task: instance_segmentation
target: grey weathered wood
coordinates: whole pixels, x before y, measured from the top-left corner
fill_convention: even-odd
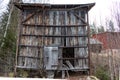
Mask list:
[[[70,25],[81,24],[81,20],[76,19],[75,15],[73,13],[64,11],[51,11],[45,14],[48,14],[45,17],[46,22],[44,22],[48,25]],[[82,31],[87,28],[83,28],[79,27],[77,30],[75,27],[65,28],[65,31],[64,28],[54,28],[54,30],[51,26],[51,28],[45,28],[45,34],[50,35],[59,35],[57,34],[62,35],[60,34],[66,35],[64,34],[70,35],[77,34],[81,34],[85,33]],[[34,37],[30,37],[30,36],[28,37],[22,37],[21,40],[21,44],[30,45],[41,45],[43,41],[42,40],[42,39]],[[23,33],[26,34],[43,34],[43,28],[33,27],[29,28],[31,27],[26,27],[24,28],[23,29]],[[76,38],[72,37],[74,38],[66,38],[66,45],[69,46],[73,46],[73,45],[85,43],[84,41],[86,40],[81,38]],[[47,46],[53,44],[61,44],[63,45],[64,40],[61,38],[45,38],[45,45]],[[35,56],[39,54],[36,51],[38,50],[36,49],[32,49],[30,50],[24,50],[23,53],[24,54],[31,56]],[[40,19],[38,19],[43,17],[41,17],[41,13],[36,16],[40,15],[39,16],[39,18],[37,19],[38,18],[34,18],[36,19],[32,18],[28,21],[27,22],[28,24],[32,24],[30,23],[35,24],[35,23],[37,24],[41,23],[42,20]],[[78,56],[83,56],[83,49],[75,49],[75,54],[76,58]],[[29,62],[30,61],[34,62],[34,60],[26,59],[24,60],[26,60],[25,63],[26,64],[28,63],[29,64],[31,63]],[[83,61],[78,60],[79,65],[82,65]],[[81,16],[81,14],[79,11],[79,16]],[[36,53],[38,54],[31,55],[34,53]],[[66,33],[63,32],[66,31]],[[29,61],[28,62],[26,61],[29,60]],[[31,66],[32,66],[32,65],[28,65]],[[62,44],[61,42],[62,40]],[[32,64],[34,65],[36,64]],[[22,55],[22,52],[21,53]]]
[[[65,77],[65,71],[62,71],[62,79],[66,78]]]
[[[67,60],[66,62],[70,69],[74,69],[73,65],[70,63],[71,62]]]
[[[44,58],[45,56],[44,61],[45,65],[47,70],[54,69],[58,69],[56,68],[58,67],[53,65],[58,65],[58,47],[44,47]],[[54,66],[54,67],[53,68],[53,66]]]
[[[25,35],[21,35],[21,40],[20,44],[23,45],[30,45],[27,47],[28,46],[21,47],[19,54],[21,56],[32,56],[29,58],[25,57],[24,59],[20,58],[18,60],[19,66],[22,66],[32,68],[41,68],[41,65],[43,65],[42,59],[45,58],[44,61],[45,65],[47,70],[57,70],[59,64],[61,69],[63,67],[61,66],[63,62],[61,59],[58,63],[58,57],[61,58],[62,58],[64,54],[62,54],[62,48],[66,48],[65,47],[66,44],[66,46],[74,47],[74,52],[74,54],[75,58],[79,57],[83,57],[87,56],[87,49],[80,47],[82,48],[75,47],[74,46],[80,45],[84,45],[83,46],[87,44],[86,38],[82,38],[80,35],[86,34],[86,28],[80,27],[67,27],[58,27],[61,25],[61,26],[70,25],[77,25],[77,26],[82,24],[81,20],[79,19],[73,14],[74,10],[70,11],[55,11],[51,10],[53,11],[45,11],[44,15],[44,17],[42,12],[40,12],[38,13],[29,19],[25,24],[29,24],[27,25],[23,25],[26,26],[22,28],[22,34],[24,34]],[[75,65],[74,63],[75,67],[71,66],[72,65],[68,60],[67,64],[69,65],[70,69],[80,69],[76,67],[84,68],[84,66],[87,66],[88,62],[88,60],[84,59],[78,59],[74,60],[73,58]],[[59,49],[57,51],[51,50],[55,47],[61,47],[59,46],[63,46],[63,47]],[[78,11],[77,15],[81,16],[81,11]],[[27,12],[29,13],[23,14],[27,16],[31,14],[31,12]],[[32,57],[36,57],[40,57],[40,59],[33,59]],[[36,25],[40,25],[44,27],[36,27]],[[33,27],[30,27],[31,24],[34,24]],[[45,27],[45,25],[50,25],[49,27]],[[60,35],[62,35],[62,37],[56,37]],[[68,37],[72,35],[76,35],[71,37]],[[55,25],[60,25],[58,26],[56,26],[55,28]],[[36,46],[34,47],[29,47],[31,46]],[[49,48],[46,46],[50,46],[50,48]],[[39,35],[40,36],[35,36],[35,35]],[[66,41],[66,43],[64,46],[64,44]],[[54,27],[52,27],[53,24]],[[38,47],[41,46],[43,46],[42,47]],[[44,48],[45,46],[47,47],[45,48]],[[45,49],[43,50],[42,48],[43,48]],[[51,35],[53,36],[48,36]],[[44,53],[44,57],[43,55]],[[64,36],[65,35],[67,36]],[[60,64],[59,63],[60,61]]]

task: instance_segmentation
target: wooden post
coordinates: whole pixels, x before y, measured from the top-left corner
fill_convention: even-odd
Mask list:
[[[89,75],[91,75],[91,61],[90,56],[91,58],[90,49],[90,32],[89,19],[88,12],[86,12],[87,14],[87,26],[88,38],[88,60],[89,64],[88,62],[89,68]]]
[[[18,46],[20,41],[20,37],[21,27],[21,19],[22,19],[21,15],[22,15],[20,10],[18,10],[18,26],[17,31],[18,31],[17,35],[16,48],[16,53],[15,60],[14,73],[14,77],[18,76],[17,75],[17,62],[18,50],[19,46]],[[18,0],[20,1],[22,0]]]

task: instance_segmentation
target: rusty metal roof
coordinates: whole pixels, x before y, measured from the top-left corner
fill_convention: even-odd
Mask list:
[[[84,8],[82,9],[87,9],[89,11],[95,4],[96,3],[82,4],[47,4],[33,3],[14,3],[14,5],[18,8],[22,10],[27,9],[37,8],[42,9],[42,8],[47,9],[75,9],[73,8],[77,9]]]

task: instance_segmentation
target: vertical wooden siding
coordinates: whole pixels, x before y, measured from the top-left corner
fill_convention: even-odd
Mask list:
[[[50,11],[45,10],[45,12],[43,15],[43,11],[39,12],[34,16],[28,20],[25,24],[30,24],[35,25],[37,26],[27,26],[23,25],[22,27],[22,31],[21,35],[23,34],[27,35],[25,36],[21,36],[20,41],[20,45],[28,45],[28,47],[20,47],[19,49],[18,62],[18,66],[24,67],[27,68],[41,68],[42,64],[43,65],[42,61],[43,55],[43,46],[72,46],[86,46],[87,44],[87,40],[86,42],[87,37],[52,37],[53,36],[59,36],[64,35],[68,36],[75,35],[86,35],[87,33],[86,27],[84,26],[85,27],[78,26],[80,27],[51,27],[44,27],[47,25],[62,25],[60,26],[67,25],[79,25],[83,24],[80,19],[79,19],[72,13],[76,12],[78,16],[83,16],[84,20],[85,18],[85,11],[76,10],[68,11]],[[87,57],[88,55],[87,48],[75,48],[75,58],[82,57]],[[76,60],[75,61],[75,67],[80,67],[84,68],[84,66],[86,66],[88,67],[87,59],[81,60],[83,59],[78,59]],[[24,18],[24,19],[31,14],[34,10],[25,10],[23,14]],[[43,27],[40,27],[36,25],[43,25]],[[50,36],[52,36],[50,37],[45,37],[45,35]],[[32,36],[27,36],[28,35],[34,35]],[[66,41],[63,39],[66,38]],[[30,47],[30,46],[34,46],[35,47]],[[37,47],[37,46],[41,46],[42,47]],[[38,35],[40,36],[35,36]],[[64,44],[65,43],[67,44]]]

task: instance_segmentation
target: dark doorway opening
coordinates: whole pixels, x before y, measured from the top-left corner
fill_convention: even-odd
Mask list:
[[[74,48],[63,48],[62,56],[63,58],[63,64],[66,64],[67,65],[66,61],[69,61],[74,67]]]

